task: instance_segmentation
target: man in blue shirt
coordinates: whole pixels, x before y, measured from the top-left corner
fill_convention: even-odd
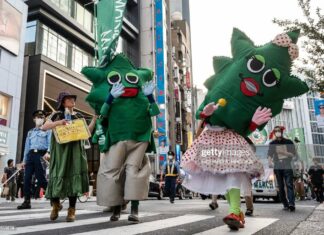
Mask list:
[[[42,164],[43,159],[47,160],[49,159],[51,134],[51,130],[43,131],[41,128],[45,121],[45,112],[42,110],[36,110],[33,114],[33,119],[35,123],[35,128],[31,129],[28,133],[26,139],[24,152],[23,165],[25,166],[24,189],[24,202],[16,209],[30,209],[31,207],[30,203],[31,183],[32,178],[33,174],[34,174],[41,187],[45,190],[47,186],[47,182],[45,176],[46,172]]]
[[[164,174],[165,176],[165,188],[164,186],[165,191],[169,196],[171,204],[172,203],[174,203],[174,201],[176,190],[176,180],[180,172],[179,162],[175,161],[175,155],[173,151],[169,151],[167,160],[165,161],[161,172],[160,181],[162,184],[163,176]]]

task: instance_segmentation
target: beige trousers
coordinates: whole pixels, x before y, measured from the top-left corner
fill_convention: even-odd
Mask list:
[[[138,142],[130,140],[128,141],[121,141],[110,147],[110,150],[102,156],[98,174],[97,177],[97,204],[101,206],[113,206],[122,205],[125,200],[143,200],[148,197],[149,183],[149,176],[151,172],[149,161],[145,155],[148,144],[148,142]]]

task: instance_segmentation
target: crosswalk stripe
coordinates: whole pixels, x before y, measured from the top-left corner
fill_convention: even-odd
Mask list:
[[[183,215],[185,216],[180,216],[167,219],[153,221],[151,222],[147,222],[134,225],[122,226],[113,228],[103,229],[95,231],[96,235],[104,234],[104,235],[108,234],[129,235],[137,234],[154,231],[167,228],[199,221],[207,219],[214,218],[214,216],[200,215]],[[76,233],[79,235],[91,235],[94,233],[92,232],[87,232],[83,233]]]
[[[239,230],[239,234],[242,235],[248,235],[253,234],[264,228],[277,221],[279,219],[271,218],[248,218],[244,219],[246,220],[245,228]],[[213,235],[218,234],[216,235],[228,234],[230,230],[229,229],[227,225],[223,225],[203,232],[194,234],[195,235]]]
[[[320,205],[315,208],[317,210],[324,210],[324,204],[322,202]]]
[[[66,228],[71,228],[84,225],[89,225],[103,223],[105,222],[110,223],[109,221],[109,217],[104,216],[106,217],[101,217],[88,219],[76,220],[76,221],[72,223],[62,222],[56,222],[54,223],[52,222],[45,224],[30,226],[20,227],[16,227],[14,231],[6,231],[3,233],[0,234],[2,235],[7,235],[24,233],[28,233],[33,232],[38,233],[42,231],[59,229]],[[139,217],[145,217],[159,215],[158,213],[141,213],[140,212]],[[120,220],[126,220],[128,219],[128,215],[126,214],[122,214],[120,218]],[[80,214],[81,210],[77,210],[76,215],[76,219],[78,214]],[[91,211],[92,214],[95,211]],[[94,233],[93,231],[92,234]]]
[[[16,221],[21,220],[27,220],[43,218],[49,218],[50,213],[50,209],[48,212],[44,213],[31,214],[13,215],[0,217],[0,223],[3,222],[7,222],[12,220]],[[96,213],[97,211],[82,210],[78,210],[77,213],[80,214],[87,214]],[[66,211],[61,211],[60,214],[66,213]]]
[[[11,208],[11,210],[0,210],[0,219],[1,221],[1,216],[6,216],[6,214],[11,214],[18,213],[16,214],[27,213],[40,212],[44,211],[48,211],[52,210],[48,208],[46,209],[31,209],[19,210],[15,208]]]

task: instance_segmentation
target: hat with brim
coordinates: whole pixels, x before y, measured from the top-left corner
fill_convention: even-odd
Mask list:
[[[68,92],[61,92],[58,97],[57,100],[57,110],[60,110],[62,108],[62,104],[64,100],[64,99],[69,98],[74,98],[76,101],[77,96],[75,95],[73,95]]]
[[[41,116],[45,117],[46,116],[46,112],[43,110],[37,110],[33,112],[32,116],[35,117]]]

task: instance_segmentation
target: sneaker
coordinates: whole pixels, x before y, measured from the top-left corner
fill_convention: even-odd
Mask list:
[[[253,210],[246,210],[245,215],[248,216],[253,216]]]
[[[290,205],[289,207],[288,207],[290,212],[294,212],[295,210],[295,206]]]
[[[218,208],[219,207],[217,202],[213,202],[209,204],[209,207],[212,209],[210,210],[214,210]]]
[[[286,206],[282,209],[285,211],[288,211],[289,209],[290,208]]]
[[[22,204],[17,207],[17,209],[31,209],[31,206],[30,201],[24,201]]]
[[[232,213],[227,216],[223,218],[223,222],[228,225],[228,227],[232,230],[236,230],[236,231],[240,229],[238,228],[244,228],[244,225],[242,220],[240,216],[236,215],[233,213]]]

